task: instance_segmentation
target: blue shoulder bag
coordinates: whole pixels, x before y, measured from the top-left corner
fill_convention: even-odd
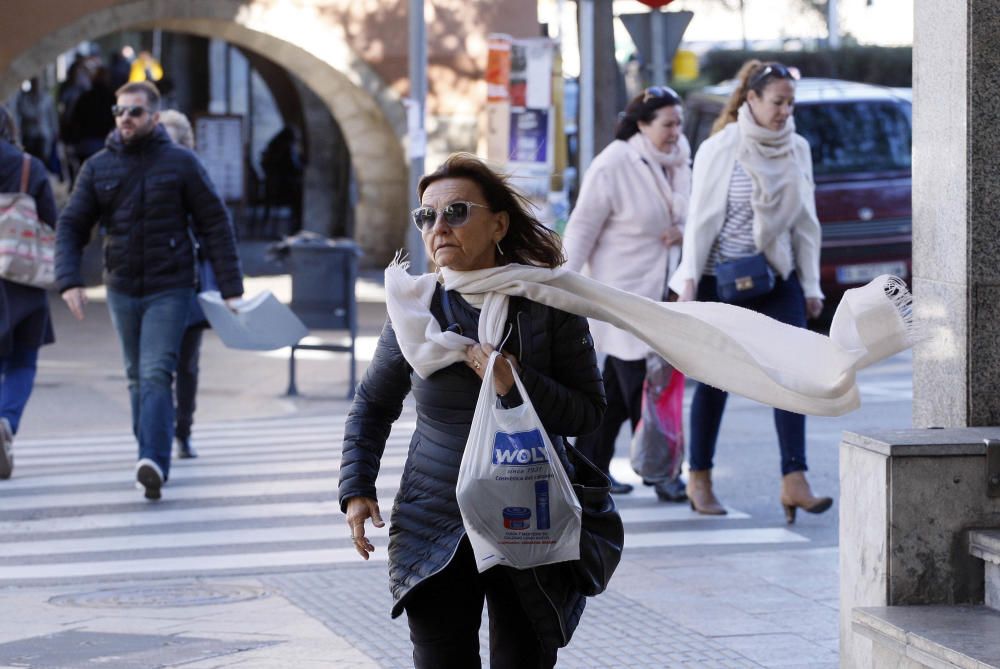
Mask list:
[[[763,253],[716,264],[715,272],[717,284],[717,295],[720,301],[731,303],[740,303],[769,293],[774,289],[776,280],[775,275]]]

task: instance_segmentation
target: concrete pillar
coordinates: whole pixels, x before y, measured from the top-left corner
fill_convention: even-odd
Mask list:
[[[1000,130],[1000,105],[996,105],[997,74],[1000,70],[1000,8],[994,0],[945,1],[916,0],[914,46],[913,282],[917,318],[924,323],[931,338],[914,349],[914,427],[962,427],[1000,425],[1000,199]]]

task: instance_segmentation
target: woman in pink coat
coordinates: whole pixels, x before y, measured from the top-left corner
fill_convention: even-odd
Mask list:
[[[585,174],[577,203],[570,217],[564,241],[568,268],[578,272],[587,265],[591,277],[608,285],[653,299],[663,299],[665,282],[678,264],[691,186],[690,149],[682,130],[681,98],[669,87],[651,87],[632,100],[621,115],[614,141],[597,156]],[[609,407],[598,431],[578,438],[576,447],[608,474],[618,431],[627,419],[634,430],[640,418],[642,387],[646,372],[645,358],[650,348],[632,335],[599,320],[590,323],[597,350],[606,355],[603,373]],[[630,493],[632,486],[612,480],[612,493]]]

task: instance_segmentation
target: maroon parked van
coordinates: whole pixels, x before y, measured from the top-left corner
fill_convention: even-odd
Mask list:
[[[825,296],[829,316],[845,290],[862,284],[883,273],[893,274],[909,281],[911,270],[911,104],[908,89],[894,89],[837,80],[805,78],[798,82],[794,115],[797,131],[809,141],[812,151],[818,217],[822,226],[821,283]],[[711,127],[732,90],[731,81],[690,94],[685,101],[685,132],[694,150],[710,133]]]

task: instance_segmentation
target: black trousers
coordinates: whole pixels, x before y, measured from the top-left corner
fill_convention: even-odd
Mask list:
[[[481,666],[479,651],[479,635],[484,599],[489,611],[490,669],[550,669],[556,665],[556,651],[544,652],[510,581],[508,567],[494,567],[481,574],[477,572],[473,551],[467,537],[463,539],[455,555],[445,569],[418,585],[408,597],[405,607],[413,649],[414,669],[468,669]]]
[[[200,326],[193,326],[185,329],[179,353],[175,387],[175,436],[180,439],[186,439],[190,437],[194,413],[196,409],[196,397],[198,382],[200,350],[204,328]]]
[[[605,474],[609,473],[610,463],[614,455],[615,443],[622,425],[628,419],[634,432],[641,416],[642,389],[646,373],[645,359],[635,360],[622,360],[609,355],[605,360],[603,374],[607,403],[607,409],[601,424],[597,430],[577,438],[575,445],[577,449]]]

